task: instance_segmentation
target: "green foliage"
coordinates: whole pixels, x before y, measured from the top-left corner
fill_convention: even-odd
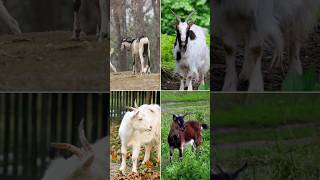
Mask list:
[[[317,77],[316,68],[315,66],[312,66],[310,69],[305,72],[302,76],[298,74],[295,72],[289,72],[287,78],[283,81],[282,88],[283,91],[315,91],[320,90],[320,85],[317,81]]]
[[[173,54],[173,48],[175,40],[175,36],[165,35],[167,34],[162,34],[161,39],[161,66],[163,69],[173,72],[175,68],[175,64]]]
[[[161,36],[161,68],[167,71],[173,72],[175,68],[175,63],[173,55],[173,48],[175,40],[175,35],[171,35],[163,34]],[[206,36],[206,41],[209,48],[210,42],[210,36],[208,33]],[[200,87],[204,89],[198,89],[201,90],[209,90],[209,87],[206,87],[207,85],[204,87]]]
[[[210,22],[210,15],[209,0],[178,0],[180,1],[174,0],[162,0],[161,3],[161,30],[162,34],[174,34],[175,32],[174,26],[175,22],[175,18],[170,9],[172,9],[176,14],[180,16],[182,20],[193,11],[195,10],[196,14],[193,15],[191,19],[194,23],[200,26],[207,28],[209,28]]]
[[[167,180],[171,179],[176,180],[199,179],[199,180],[206,179],[210,179],[210,130],[204,130],[202,135],[203,139],[202,145],[193,153],[190,146],[187,147],[183,155],[183,159],[179,161],[179,154],[177,148],[175,151],[172,164],[169,161],[169,149],[167,139],[169,133],[170,127],[172,120],[172,113],[182,114],[186,112],[192,113],[186,117],[186,121],[191,120],[196,120],[203,123],[210,124],[210,120],[209,115],[210,111],[209,107],[209,99],[210,93],[208,92],[165,92],[161,94],[161,98],[162,102],[178,102],[175,104],[168,104],[162,103],[162,108],[170,108],[170,110],[162,111],[161,132],[161,143],[162,148],[161,152],[162,156],[161,165],[161,179]],[[199,100],[208,100],[199,104],[196,102]],[[186,107],[181,109],[181,106]]]
[[[198,90],[209,90],[209,88],[208,84],[202,84],[204,85],[199,85]]]

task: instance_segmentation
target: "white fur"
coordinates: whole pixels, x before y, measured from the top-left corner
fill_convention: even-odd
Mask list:
[[[273,54],[272,67],[274,63],[281,64],[283,51],[285,42],[287,42],[289,49],[290,71],[295,71],[299,74],[303,74],[300,59],[300,49],[303,42],[307,37],[310,31],[316,22],[317,12],[319,9],[320,0],[270,0],[266,1],[256,0],[243,0],[239,1],[227,0],[220,0],[219,2],[215,2],[213,11],[214,13],[214,24],[215,32],[221,35],[225,45],[232,50],[231,53],[226,55],[226,75],[223,90],[235,91],[237,86],[238,78],[235,67],[235,51],[240,40],[244,40],[245,44],[245,61],[241,72],[239,78],[245,80],[249,79],[249,91],[260,91],[264,90],[261,68],[262,51],[258,51],[256,54],[251,51],[258,47],[263,51],[265,43],[269,43],[274,47]]]
[[[69,180],[84,179],[101,180],[105,179],[106,175],[106,170],[107,160],[107,138],[105,137],[96,142],[92,147],[93,149],[93,153],[88,155],[88,157],[81,161],[77,156],[74,155],[68,159],[60,158],[53,160],[47,169],[42,179],[45,180]],[[84,168],[87,159],[91,157],[92,155],[94,159],[90,167]]]
[[[145,153],[144,162],[147,162],[149,159],[151,150],[153,145],[157,147],[158,162],[160,159],[160,108],[158,105],[143,105],[131,112],[127,112],[122,119],[121,124],[119,130],[119,134],[121,142],[122,163],[121,164],[120,170],[125,175],[126,163],[127,149],[132,146],[132,172],[137,173],[137,162],[140,151],[141,146],[145,145]]]
[[[201,84],[204,84],[204,79],[205,75],[208,71],[210,66],[210,60],[209,49],[206,43],[205,33],[202,28],[194,24],[189,28],[194,32],[196,36],[195,40],[188,39],[187,50],[180,50],[178,42],[177,41],[176,45],[173,50],[173,54],[176,61],[176,71],[181,77],[180,90],[184,90],[185,87],[188,87],[188,90],[193,90],[192,81],[201,81]],[[188,25],[186,22],[182,22],[178,25],[181,36],[181,41],[186,41],[186,30]],[[177,57],[177,53],[179,50],[181,53],[181,58],[178,62]]]
[[[141,69],[140,72],[142,74],[147,73],[151,73],[150,70],[150,43],[148,38],[146,37],[144,37],[140,39],[141,40],[135,39],[132,43],[126,42],[122,42],[121,46],[121,50],[125,49],[123,48],[130,49],[131,49],[132,59],[134,63],[133,66],[133,72],[135,75],[136,71],[136,67],[135,67],[137,62],[136,61],[138,57],[140,60]],[[146,63],[143,54],[144,50],[145,52],[144,45],[148,45],[148,49],[146,50],[148,54],[148,60]]]

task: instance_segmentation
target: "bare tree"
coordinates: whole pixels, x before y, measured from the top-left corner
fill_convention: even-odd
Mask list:
[[[12,33],[17,34],[21,34],[21,31],[19,27],[18,23],[9,13],[5,7],[2,1],[3,0],[0,0],[0,20],[1,20],[6,23],[7,27],[8,26]]]

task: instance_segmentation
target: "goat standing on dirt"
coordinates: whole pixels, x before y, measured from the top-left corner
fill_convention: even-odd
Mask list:
[[[161,147],[160,140],[160,114],[161,114],[159,106],[154,104],[148,105],[147,104],[137,107],[135,102],[135,107],[131,107],[132,112],[126,112],[121,122],[119,130],[119,135],[121,142],[121,147],[122,161],[121,165],[120,170],[123,174],[125,174],[127,154],[128,147],[132,147],[132,172],[137,173],[137,163],[140,151],[141,146],[145,144],[145,154],[144,158],[143,163],[145,163],[149,160],[152,147],[154,144],[157,148],[158,163],[160,160]]]
[[[240,173],[246,169],[248,165],[247,164],[246,162],[242,167],[237,170],[233,172],[227,172],[223,170],[220,166],[217,166],[219,171],[220,171],[219,173],[213,172],[212,171],[211,178],[213,180],[236,180]]]
[[[173,114],[173,120],[168,137],[168,142],[170,150],[170,162],[172,162],[175,147],[179,149],[179,157],[182,158],[182,155],[184,150],[187,146],[188,145],[192,145],[192,150],[194,151],[202,142],[202,129],[206,129],[209,127],[205,124],[202,124],[196,121],[190,121],[184,122],[184,117],[188,114],[186,114],[182,116]]]
[[[97,9],[98,21],[96,34],[98,38],[99,42],[102,42],[104,37],[107,35],[108,25],[108,13],[107,13],[109,8],[108,7],[107,0],[95,0],[96,5]],[[81,27],[80,24],[80,13],[79,15],[81,4],[81,0],[73,0],[74,17],[73,24],[73,32],[72,39],[75,40],[79,40],[80,38]]]
[[[216,32],[220,32],[224,43],[224,48],[226,52],[226,74],[223,87],[224,91],[233,91],[237,90],[238,76],[237,76],[235,60],[238,41],[244,40],[245,44],[245,58],[243,66],[239,76],[239,80],[249,80],[249,91],[264,91],[264,85],[261,67],[262,63],[263,47],[266,42],[274,47],[271,68],[274,63],[281,65],[285,39],[289,48],[289,71],[293,71],[302,75],[302,68],[300,58],[300,50],[303,42],[307,37],[310,31],[315,24],[317,19],[317,14],[320,6],[320,0],[269,0],[265,1],[259,0],[244,0],[240,1],[228,0],[215,0],[213,5],[214,21],[214,28],[218,28]]]
[[[79,148],[71,144],[65,143],[52,143],[51,146],[57,149],[65,150],[70,152],[74,155],[68,159],[60,158],[53,160],[45,172],[43,180],[73,180],[82,179],[103,180],[107,178],[106,175],[107,153],[106,151],[107,147],[107,137],[103,138],[96,142],[95,144],[91,145],[86,138],[83,127],[83,119],[79,126],[79,136],[82,147],[83,148]]]
[[[135,75],[136,71],[136,62],[139,57],[140,59],[141,70],[140,72],[141,74],[146,73],[151,73],[150,70],[150,45],[149,40],[147,37],[143,36],[139,37],[141,38],[130,40],[127,38],[123,39],[121,43],[121,51],[123,51],[125,49],[131,50],[133,65],[133,72]],[[144,56],[148,58],[148,60],[145,66]]]
[[[194,12],[187,16],[185,22],[181,22],[181,18],[172,11],[176,18],[176,38],[173,50],[173,54],[176,62],[176,72],[178,72],[181,78],[180,90],[184,90],[186,86],[189,90],[193,90],[192,81],[200,82],[202,85],[205,84],[204,78],[210,67],[210,62],[209,49],[206,43],[206,38],[204,30],[200,27],[190,22],[189,23],[189,19]]]
[[[0,0],[0,20],[4,22],[9,28],[13,34],[21,34],[21,30],[20,29],[18,23],[9,13],[5,7],[2,1],[3,0]]]

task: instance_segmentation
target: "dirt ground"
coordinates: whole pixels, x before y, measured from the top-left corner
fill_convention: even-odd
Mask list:
[[[0,90],[3,91],[106,91],[109,85],[108,81],[109,71],[106,67],[107,46],[107,42],[101,43],[97,42],[95,35],[83,36],[80,41],[71,41],[72,32],[57,31],[53,32],[46,32],[26,33],[20,36],[8,35],[0,35]]]
[[[131,71],[121,71],[123,72],[111,73],[110,80],[110,86],[111,90],[160,90],[160,74],[148,74],[142,75],[138,74],[134,75]]]

